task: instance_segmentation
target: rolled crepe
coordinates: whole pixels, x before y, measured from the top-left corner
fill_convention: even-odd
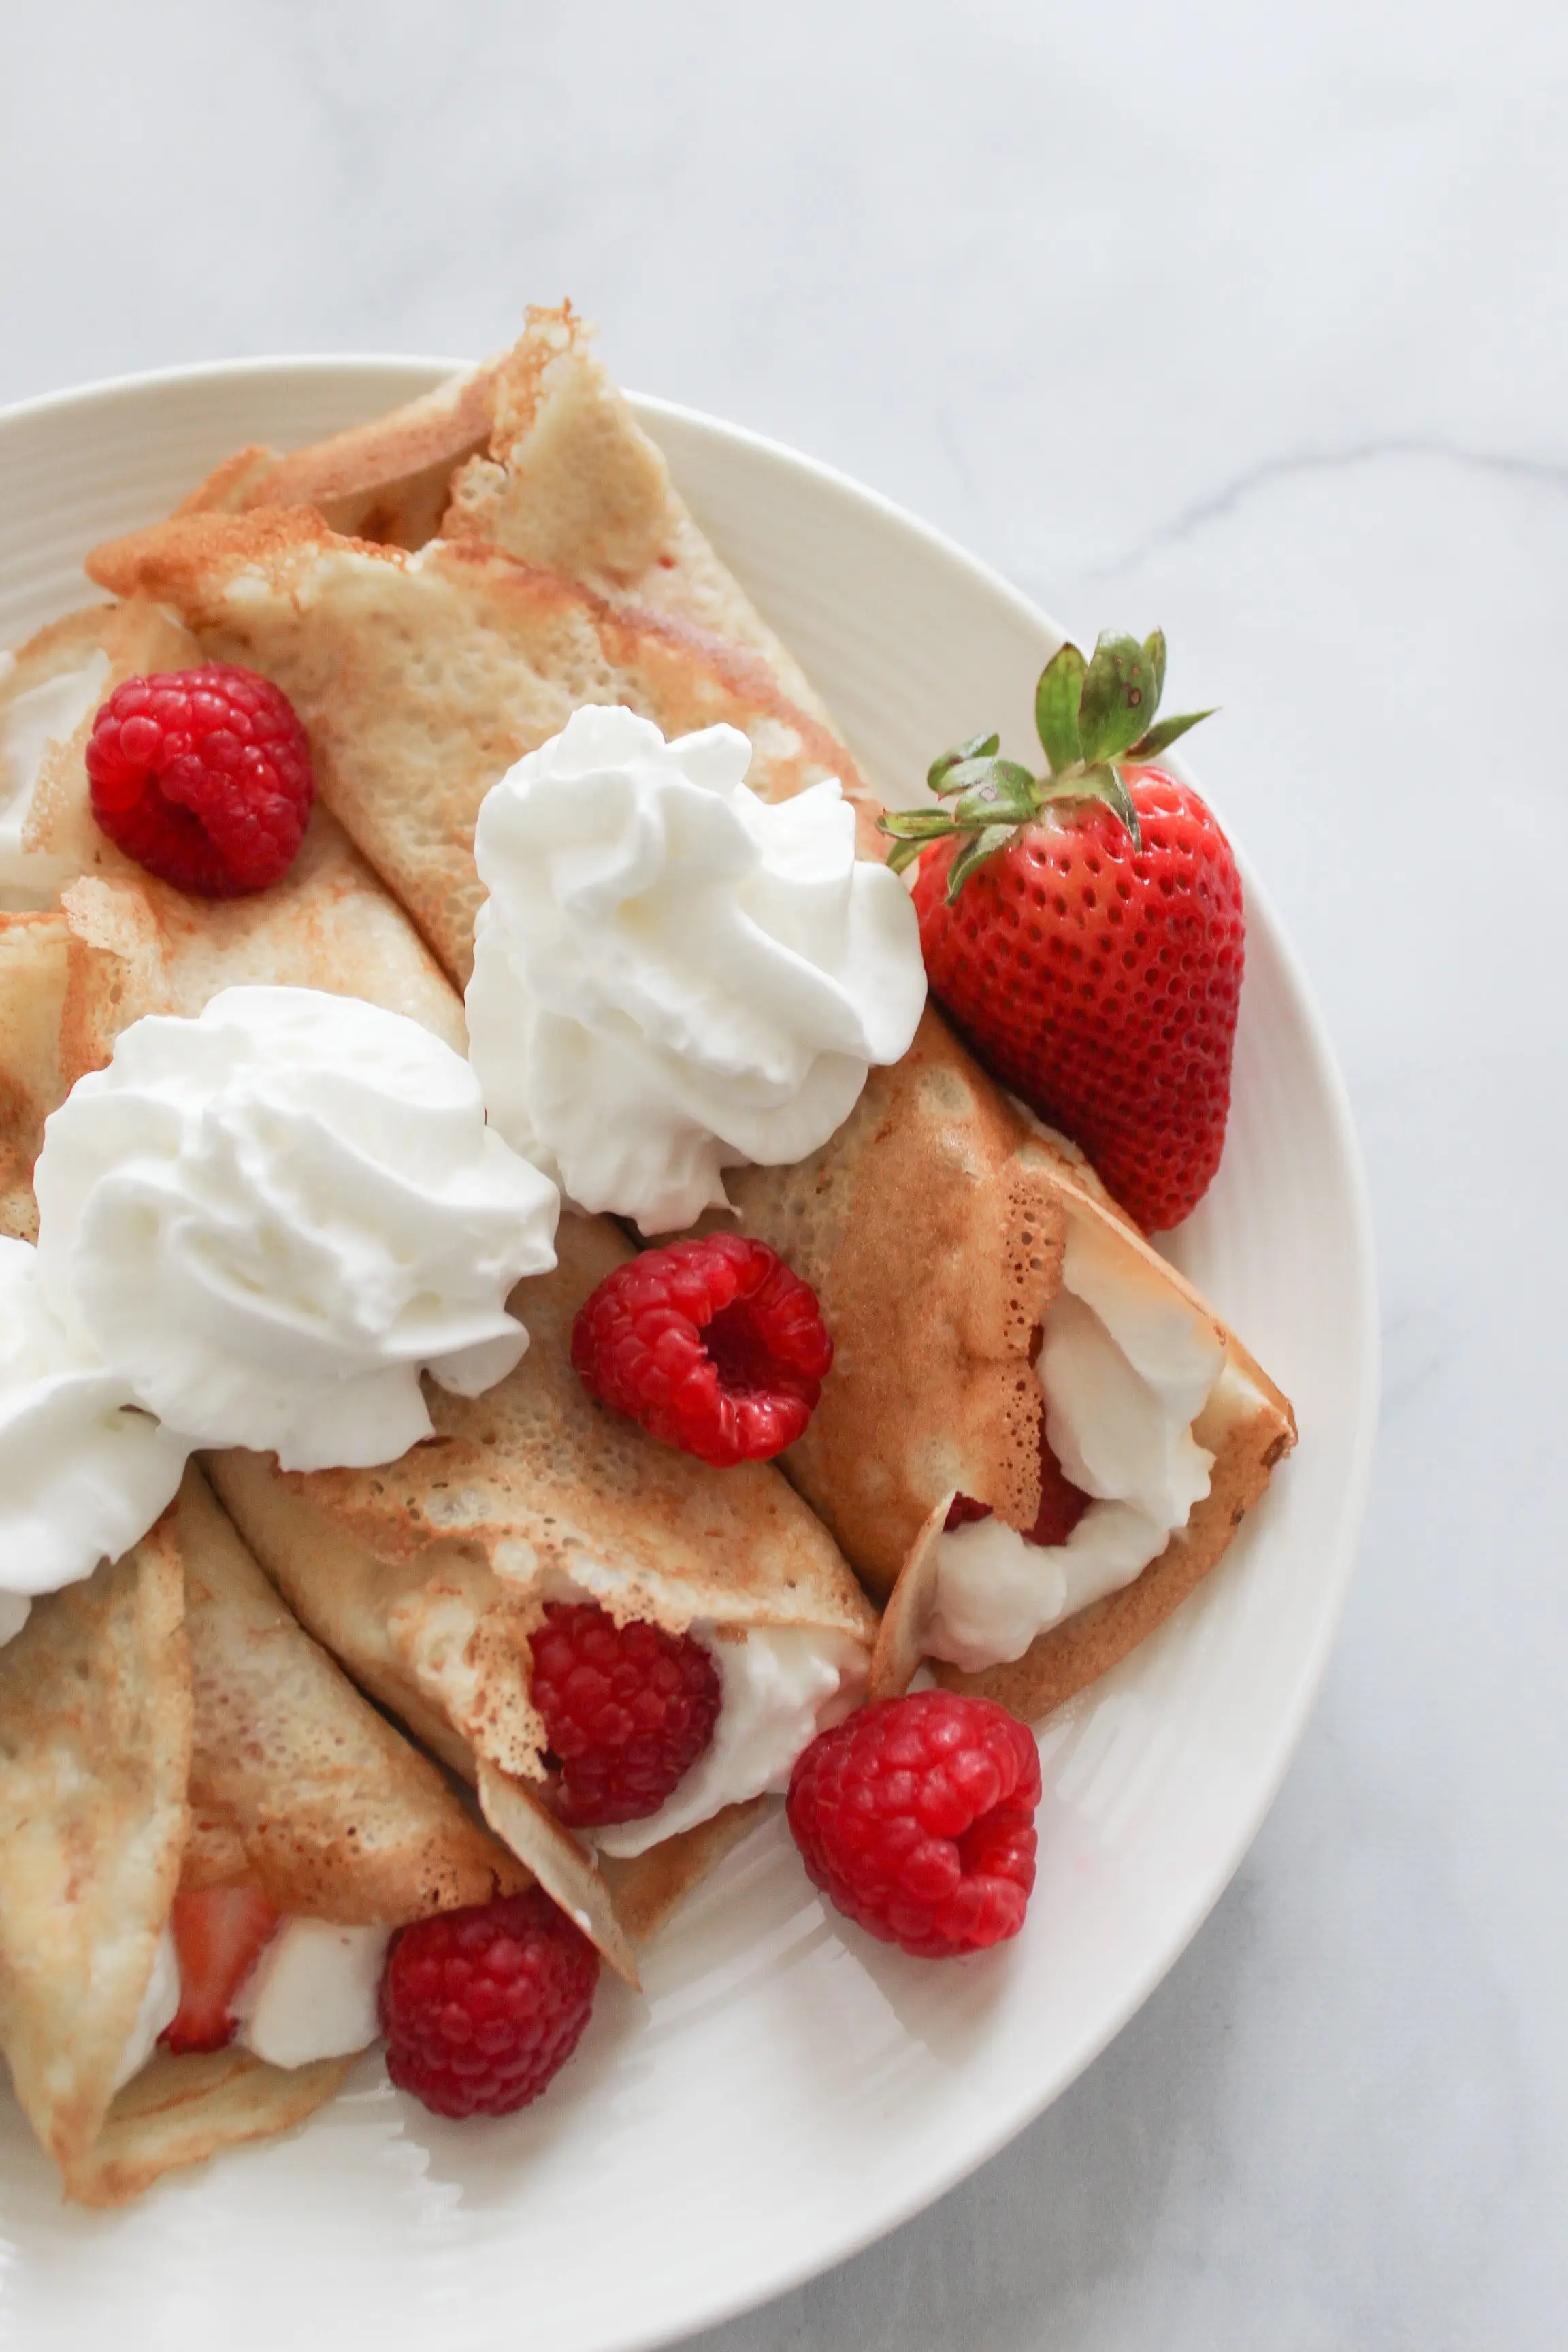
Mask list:
[[[665,1449],[588,1400],[569,1363],[570,1320],[589,1288],[631,1252],[617,1229],[602,1221],[571,1220],[557,1273],[520,1287],[513,1303],[537,1318],[533,1344],[514,1374],[476,1400],[428,1390],[437,1434],[388,1470],[285,1477],[271,1456],[211,1456],[209,1469],[243,1532],[300,1617],[361,1683],[477,1787],[487,1818],[626,1977],[637,1975],[631,1937],[652,1933],[676,1900],[756,1816],[754,1801],[722,1807],[644,1853],[600,1867],[544,1805],[543,1731],[528,1701],[529,1632],[548,1601],[571,1591],[679,1632],[696,1622],[723,1649],[747,1632],[803,1631],[841,1657],[850,1695],[863,1687],[877,1622],[831,1539],[778,1473],[760,1466],[723,1473]],[[67,889],[58,916],[22,918],[51,942],[64,925],[65,993],[53,1083],[59,1088],[106,1060],[121,1028],[146,1013],[196,1013],[216,990],[238,980],[307,985],[360,994],[422,1020],[461,1047],[462,1007],[403,914],[321,810],[286,881],[247,901],[201,902],[109,859]],[[74,811],[65,788],[39,828],[42,847],[70,836]],[[169,628],[142,603],[125,627]]]
[[[469,1817],[438,1771],[374,1711],[284,1609],[194,1467],[174,1505],[143,1541],[81,1582],[37,1600],[22,1633],[0,1650],[0,2039],[20,2104],[75,2201],[122,2203],[169,2170],[289,2127],[333,2095],[353,2057],[278,2069],[237,2047],[199,2057],[161,2053],[118,2086],[152,1985],[160,1939],[181,1886],[252,1885],[286,1914],[390,1927],[529,1883],[512,1854]]]

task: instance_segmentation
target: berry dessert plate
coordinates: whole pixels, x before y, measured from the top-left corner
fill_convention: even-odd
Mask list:
[[[379,2055],[362,2060],[344,2094],[293,2137],[166,2180],[135,2207],[107,2216],[62,2205],[56,2177],[8,2098],[0,2098],[0,2334],[44,2352],[110,2335],[127,2351],[205,2352],[216,2326],[230,2349],[356,2342],[462,2352],[504,2341],[599,2352],[659,2345],[770,2297],[858,2249],[942,2193],[1019,2132],[1089,2064],[1158,1984],[1230,1880],[1282,1780],[1325,1667],[1353,1563],[1371,1465],[1377,1375],[1375,1295],[1364,1191],[1342,1088],[1299,967],[1243,852],[1248,937],[1229,1134],[1220,1174],[1196,1213],[1163,1245],[1268,1366],[1296,1406],[1300,1443],[1218,1567],[1165,1627],[1042,1727],[1039,1878],[1021,1937],[963,1962],[923,1963],[868,1939],[815,1895],[777,1814],[728,1857],[647,1951],[640,1995],[607,1979],[580,2052],[543,2101],[506,2121],[447,2124],[391,2088]],[[1032,684],[1061,632],[994,574],[883,499],[784,448],[691,412],[647,400],[635,404],[704,529],[823,693],[873,783],[893,805],[918,801],[934,751],[999,722],[1005,751],[1029,757]],[[93,543],[163,516],[214,463],[246,442],[298,446],[417,395],[447,372],[433,361],[275,361],[200,368],[91,387],[0,413],[0,646],[88,599],[80,560]]]

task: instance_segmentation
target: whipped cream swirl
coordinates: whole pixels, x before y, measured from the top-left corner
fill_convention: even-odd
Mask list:
[[[81,1079],[48,1122],[34,1180],[40,1214],[39,1268],[47,1298],[79,1343],[92,1349],[137,1399],[195,1445],[274,1449],[286,1469],[363,1466],[395,1459],[432,1431],[418,1377],[423,1368],[458,1394],[478,1395],[516,1365],[528,1336],[504,1306],[516,1279],[554,1265],[555,1188],[485,1126],[478,1083],[460,1055],[414,1021],[352,998],[287,987],[235,987],[216,995],[197,1019],[150,1016],[122,1033],[108,1067]]]
[[[26,1619],[30,1597],[86,1578],[103,1558],[117,1558],[142,1536],[174,1496],[188,1448],[148,1413],[133,1409],[128,1386],[68,1331],[44,1297],[35,1247],[18,1240],[0,1236],[0,1643],[14,1637]]]
[[[517,762],[487,794],[478,819],[475,858],[489,896],[479,913],[468,1006],[471,1058],[495,1126],[583,1208],[632,1216],[648,1234],[673,1230],[725,1201],[721,1171],[739,1165],[795,1163],[825,1143],[854,1108],[871,1065],[895,1062],[909,1047],[925,999],[925,981],[914,908],[897,876],[855,856],[854,816],[835,778],[773,806],[745,789],[752,746],[741,731],[722,724],[667,742],[657,726],[620,707],[584,706],[559,735]]]

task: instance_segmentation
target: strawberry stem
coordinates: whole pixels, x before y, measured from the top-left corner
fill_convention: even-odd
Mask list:
[[[977,735],[934,760],[926,777],[931,793],[950,806],[889,812],[878,823],[891,842],[887,862],[895,872],[904,871],[930,841],[959,835],[963,839],[949,870],[945,897],[952,904],[972,873],[1013,840],[1021,827],[1037,820],[1045,806],[1093,801],[1112,810],[1140,853],[1142,845],[1137,811],[1122,771],[1149,762],[1212,711],[1206,710],[1155,720],[1167,666],[1163,633],[1157,629],[1141,645],[1128,634],[1102,633],[1089,661],[1072,643],[1064,644],[1039,675],[1035,699],[1036,723],[1048,771],[1038,779],[1018,761],[999,756],[999,733]]]

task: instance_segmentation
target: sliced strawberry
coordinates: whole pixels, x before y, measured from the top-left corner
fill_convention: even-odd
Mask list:
[[[280,1923],[281,1915],[264,1895],[250,1888],[216,1887],[176,1895],[171,1921],[180,1969],[181,2003],[177,2015],[162,2038],[172,2052],[179,2053],[216,2050],[226,2045],[235,2031],[230,2004]]]

